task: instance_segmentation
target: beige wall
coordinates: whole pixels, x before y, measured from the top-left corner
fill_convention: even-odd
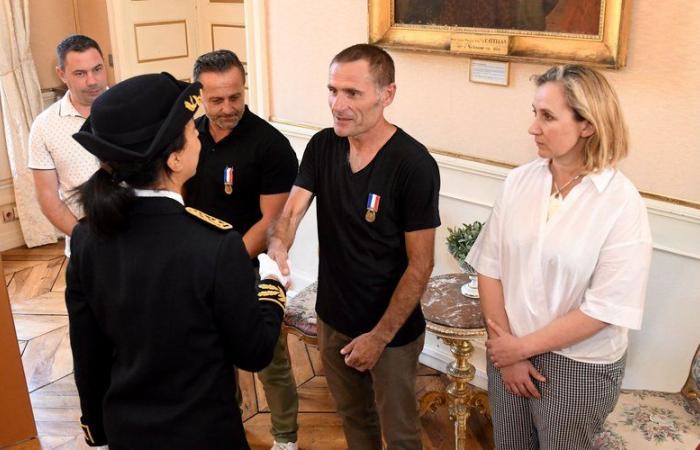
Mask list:
[[[76,33],[76,24],[72,0],[31,0],[29,5],[30,15],[30,43],[40,82],[42,88],[62,87],[62,83],[56,74],[54,69],[56,65],[55,47],[57,43],[66,36]]]
[[[106,4],[106,0],[30,0],[30,41],[41,87],[45,88],[60,87],[64,85],[55,73],[56,60],[55,51],[56,44],[70,34],[80,33],[91,37],[99,43],[106,60],[111,51]],[[108,67],[108,77],[110,85],[114,82],[113,70]]]
[[[628,64],[623,70],[606,72],[621,99],[631,133],[631,155],[621,166],[641,191],[700,202],[700,183],[696,179],[700,167],[700,44],[695,38],[700,18],[700,3],[695,0],[667,1],[662,9],[652,0],[633,0]],[[512,63],[510,87],[497,87],[468,82],[468,59],[463,57],[391,51],[397,66],[398,97],[387,113],[391,120],[431,148],[521,165],[535,156],[535,149],[527,130],[530,120],[533,89],[528,77],[545,70],[547,66]],[[268,24],[271,114],[277,120],[326,126],[330,124],[326,99],[327,65],[332,56],[347,45],[367,41],[367,2],[355,0],[335,0],[331,2],[270,0],[268,7]]]
[[[104,55],[108,70],[108,82],[110,85],[114,84],[114,73],[113,69],[108,62],[108,57],[112,52],[109,27],[106,0],[75,0],[77,14],[78,20],[79,32],[96,40],[101,47]]]

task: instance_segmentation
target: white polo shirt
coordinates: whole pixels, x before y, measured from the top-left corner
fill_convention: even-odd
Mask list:
[[[552,180],[548,159],[538,159],[511,171],[504,184],[503,192],[494,207],[488,222],[466,259],[480,274],[500,280],[503,286],[505,306],[511,329],[515,336],[524,336],[544,327],[555,319],[579,307],[586,315],[611,324],[590,338],[555,352],[578,361],[590,363],[612,363],[621,358],[627,347],[627,330],[641,327],[648,275],[651,261],[652,244],[646,207],[634,185],[618,170],[608,169],[584,177],[568,194],[557,211],[547,220]]]
[[[72,138],[72,135],[78,131],[85,121],[72,104],[69,91],[59,101],[50,106],[37,117],[32,125],[29,137],[28,164],[29,169],[56,169],[59,183],[59,194],[73,214],[80,219],[83,215],[82,210],[74,198],[69,198],[70,191],[84,182],[99,168],[99,161]]]

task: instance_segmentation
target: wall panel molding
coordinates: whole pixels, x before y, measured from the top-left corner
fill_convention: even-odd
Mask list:
[[[211,23],[210,26],[212,47],[212,51],[218,49],[225,48],[231,50],[236,54],[244,65],[247,64],[246,33],[245,25],[229,24],[215,23]]]
[[[141,63],[174,59],[189,57],[189,41],[186,20],[134,23],[134,29],[135,43],[137,55],[137,62]]]
[[[466,174],[481,176],[501,181],[505,179],[512,167],[503,163],[491,162],[477,158],[470,158],[441,150],[429,149],[441,168],[454,170]],[[680,204],[674,199],[663,201],[645,196],[655,196],[656,194],[641,193],[645,198],[649,214],[687,222],[700,227],[700,209],[695,208],[693,203],[685,204]],[[313,125],[301,123],[295,123],[273,118],[271,123],[285,135],[308,140],[322,128]],[[444,193],[446,195],[459,200],[471,201],[456,194]],[[483,201],[471,200],[482,206]],[[697,255],[700,256],[700,250]]]
[[[649,281],[643,327],[641,331],[631,331],[626,374],[622,387],[634,389],[650,389],[677,393],[685,381],[689,365],[700,338],[696,312],[700,306],[700,237],[700,209],[654,199],[645,198],[648,210],[654,243],[651,277]],[[435,274],[454,272],[460,270],[445,247],[446,227],[469,221],[486,219],[510,168],[465,158],[451,156],[441,151],[430,151],[439,165],[441,177],[440,205],[442,225],[436,232]],[[292,248],[290,255],[297,273],[307,282],[315,277],[317,266],[317,243],[315,209],[313,203],[300,227],[296,240],[306,244]],[[300,158],[308,141],[320,129],[312,125],[275,121],[271,122],[288,138]],[[420,361],[442,372],[451,359],[450,348],[429,334]],[[472,360],[476,370],[474,384],[481,387],[486,385],[484,346],[476,342]]]

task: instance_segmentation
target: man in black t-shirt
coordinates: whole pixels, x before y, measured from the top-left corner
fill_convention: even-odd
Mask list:
[[[247,252],[257,266],[256,256],[267,249],[267,228],[277,217],[286,201],[297,172],[297,158],[287,139],[277,130],[264,120],[252,113],[245,104],[245,73],[243,65],[232,51],[220,50],[201,55],[194,65],[193,78],[202,83],[202,100],[206,115],[195,121],[202,146],[196,175],[185,186],[187,205],[228,222],[242,235]],[[286,334],[281,334],[272,363],[259,373],[270,409],[274,441],[273,450],[296,450],[297,432],[298,395],[286,348]]]
[[[421,449],[420,426],[415,403],[415,380],[419,355],[422,349],[425,325],[419,302],[432,270],[435,228],[440,224],[438,209],[439,175],[437,165],[424,146],[384,118],[383,111],[393,101],[395,90],[393,61],[385,51],[373,45],[359,44],[341,51],[331,62],[328,87],[334,127],[318,132],[307,145],[296,181],[271,237],[268,254],[287,272],[286,259],[298,225],[315,195],[317,202],[319,253],[319,271],[317,305],[319,343],[327,381],[341,416],[349,449],[381,450],[383,437],[388,449]]]

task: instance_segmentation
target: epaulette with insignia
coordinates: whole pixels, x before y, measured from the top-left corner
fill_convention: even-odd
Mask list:
[[[185,209],[188,213],[201,220],[222,230],[229,230],[233,228],[229,223],[207,214],[197,209],[190,207],[186,207]]]
[[[267,301],[272,302],[281,307],[283,311],[285,310],[286,300],[286,293],[282,284],[275,280],[266,279],[260,282],[258,286],[258,297],[259,301]]]

